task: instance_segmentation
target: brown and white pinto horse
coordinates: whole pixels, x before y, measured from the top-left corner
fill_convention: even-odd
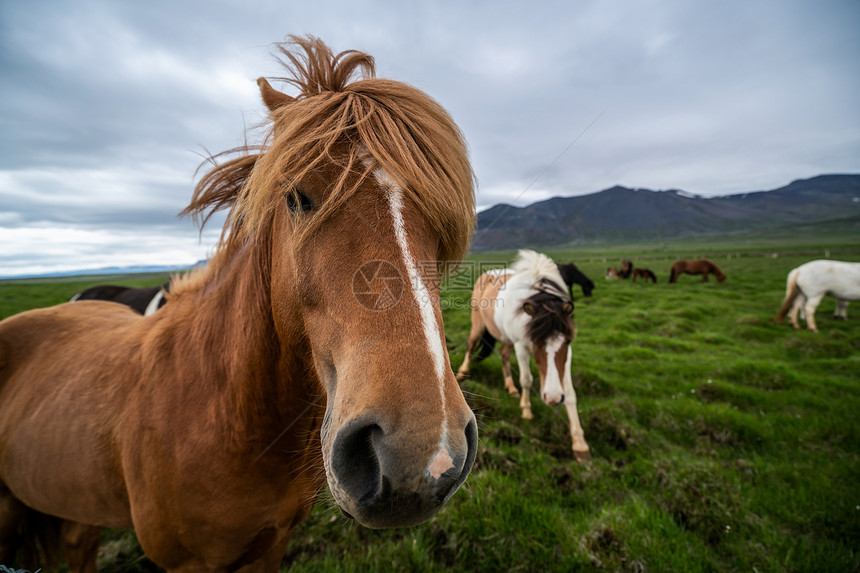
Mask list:
[[[148,318],[114,303],[83,301],[23,313],[0,322],[0,560],[9,564],[19,523],[31,511],[60,517],[72,571],[94,571],[98,526],[134,528],[143,550],[154,562],[171,571],[277,571],[293,528],[307,516],[326,478],[338,506],[368,527],[411,526],[432,517],[465,480],[476,456],[476,423],[450,368],[443,329],[438,274],[466,253],[475,221],[473,176],[463,136],[447,112],[424,93],[400,82],[373,78],[373,58],[352,50],[335,55],[319,39],[294,37],[280,47],[299,93],[295,98],[274,90],[265,79],[257,80],[273,124],[264,144],[216,167],[201,180],[187,212],[204,217],[218,209],[231,209],[221,241],[209,265],[173,282],[170,303]],[[385,280],[376,280],[365,266],[386,268]],[[343,288],[369,277],[353,294]]]
[[[576,395],[572,383],[572,353],[570,345],[574,338],[573,304],[566,294],[565,285],[554,262],[548,256],[527,250],[521,250],[517,259],[510,269],[485,272],[479,277],[473,290],[470,333],[468,339],[465,359],[458,371],[458,379],[462,380],[468,375],[472,351],[479,349],[478,359],[488,354],[497,340],[503,342],[500,351],[506,388],[513,397],[521,395],[513,383],[510,364],[511,349],[515,352],[519,367],[522,392],[520,403],[523,418],[532,419],[530,392],[533,380],[529,361],[533,355],[538,368],[541,397],[546,404],[552,406],[564,403],[569,417],[573,452],[578,461],[589,459],[590,453],[578,415]]]
[[[674,263],[671,267],[669,283],[675,283],[681,274],[702,275],[702,282],[708,282],[708,275],[712,274],[716,277],[718,282],[723,283],[726,279],[725,273],[714,263],[707,259],[700,259],[698,260],[681,260]]]
[[[605,279],[626,279],[630,277],[633,271],[634,266],[631,261],[622,261],[620,268],[608,267],[605,272]]]

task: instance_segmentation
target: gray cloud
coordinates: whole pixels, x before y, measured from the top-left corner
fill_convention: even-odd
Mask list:
[[[680,188],[707,196],[775,187],[824,172],[860,172],[860,81],[858,73],[860,5],[851,0],[811,3],[795,1],[692,3],[679,0],[520,3],[508,2],[388,4],[334,1],[292,6],[282,2],[209,2],[204,10],[192,2],[121,3],[87,0],[72,4],[54,1],[0,4],[0,246],[0,276],[14,274],[29,263],[49,267],[77,263],[72,239],[57,247],[57,236],[80,236],[80,263],[140,257],[140,243],[149,242],[149,255],[173,264],[182,254],[156,237],[181,237],[191,262],[212,246],[197,243],[192,222],[175,218],[189,198],[202,156],[242,144],[245,130],[263,118],[254,78],[281,75],[271,45],[291,33],[319,35],[337,50],[355,48],[375,55],[379,75],[409,82],[427,91],[449,109],[466,134],[479,183],[479,206],[510,202],[522,205],[554,195],[583,194],[619,184],[659,189]],[[123,239],[99,249],[94,238],[105,232],[122,232]]]

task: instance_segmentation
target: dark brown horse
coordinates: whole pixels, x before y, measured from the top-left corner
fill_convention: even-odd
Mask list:
[[[707,259],[700,259],[698,260],[681,260],[674,263],[671,267],[669,283],[675,283],[681,274],[702,275],[702,282],[708,282],[708,274],[713,274],[721,284],[726,280],[726,275],[716,264]]]
[[[594,282],[590,279],[573,263],[557,264],[559,273],[567,286],[570,299],[574,300],[572,286],[577,283],[581,288],[585,297],[591,297],[593,291],[595,287]]]
[[[308,514],[325,481],[342,511],[368,527],[410,526],[431,518],[464,481],[476,457],[476,423],[451,370],[442,325],[439,273],[466,254],[475,219],[474,180],[463,137],[447,112],[423,92],[402,83],[373,77],[373,58],[353,50],[336,55],[315,38],[297,38],[281,47],[299,95],[290,97],[257,80],[272,123],[263,146],[245,149],[204,176],[186,212],[205,218],[217,209],[231,209],[220,244],[209,265],[173,282],[170,303],[150,317],[141,317],[125,306],[99,301],[81,301],[23,313],[0,322],[0,563],[11,563],[21,524],[32,511],[63,519],[61,532],[71,571],[94,571],[99,527],[134,528],[144,552],[169,571],[277,571],[292,531]]]
[[[83,300],[105,300],[127,305],[140,314],[147,316],[152,314],[167,302],[165,295],[169,290],[169,282],[161,286],[140,288],[115,285],[99,285],[88,288],[72,297],[71,302]]]
[[[655,285],[657,281],[656,275],[650,270],[645,268],[634,268],[632,271],[633,282],[635,283],[637,278],[643,279],[643,282],[648,282],[650,279]]]

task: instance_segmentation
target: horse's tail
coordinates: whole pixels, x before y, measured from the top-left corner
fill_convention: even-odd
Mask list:
[[[669,283],[675,283],[677,278],[676,268],[674,264],[671,267],[670,274]]]
[[[485,329],[482,334],[481,338],[478,343],[478,347],[474,358],[475,362],[479,362],[489,356],[493,352],[496,341],[495,337]]]
[[[797,285],[797,277],[799,273],[799,269],[795,268],[789,274],[787,279],[786,292],[785,298],[776,317],[774,317],[774,322],[780,324],[784,321],[785,317],[791,308],[795,299],[799,293],[799,289]]]

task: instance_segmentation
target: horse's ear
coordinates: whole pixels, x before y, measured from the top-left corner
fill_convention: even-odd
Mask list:
[[[295,101],[295,99],[285,94],[274,89],[265,78],[261,77],[257,79],[257,83],[260,89],[261,95],[264,103],[272,113],[282,106],[287,105]]]
[[[574,309],[574,305],[570,302],[566,302],[562,307],[562,311],[566,314],[572,314]]]
[[[527,314],[531,316],[534,315],[534,314],[536,310],[534,305],[530,302],[526,301],[523,305],[523,311]]]

